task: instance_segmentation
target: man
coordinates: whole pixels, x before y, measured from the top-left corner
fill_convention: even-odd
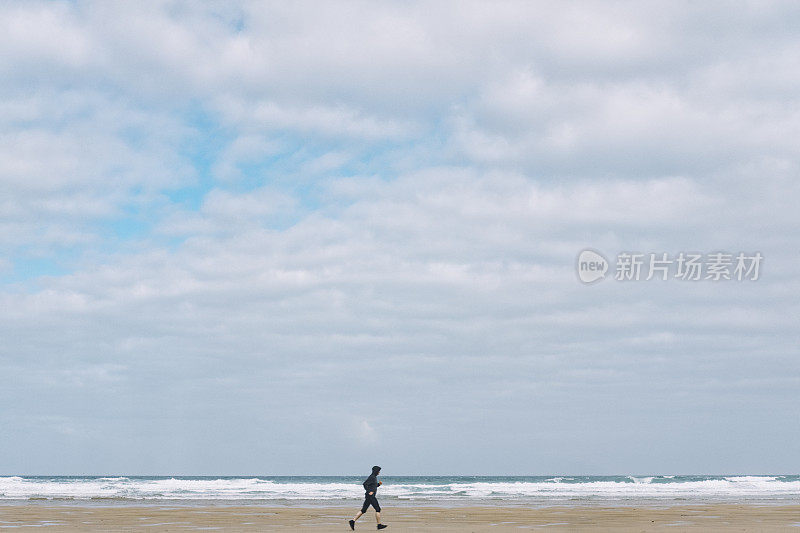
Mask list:
[[[376,479],[381,470],[380,466],[373,466],[371,475],[365,480],[363,484],[365,491],[365,500],[361,509],[348,523],[353,531],[355,527],[355,523],[368,509],[370,505],[376,510],[377,529],[380,530],[388,527],[381,523],[380,513],[381,509],[376,497],[377,489],[383,483]]]

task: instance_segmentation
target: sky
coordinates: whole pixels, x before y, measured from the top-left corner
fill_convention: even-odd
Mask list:
[[[793,2],[65,2],[6,2],[0,10],[0,474],[300,475],[361,473],[378,463],[386,474],[656,474],[797,473],[800,469],[800,327],[800,214],[800,5]],[[575,257],[589,247],[613,261],[618,253],[759,252],[764,257],[758,280],[578,281]]]

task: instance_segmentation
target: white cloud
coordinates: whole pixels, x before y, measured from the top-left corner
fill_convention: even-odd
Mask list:
[[[343,106],[319,106],[289,107],[270,102],[235,101],[221,103],[220,111],[224,121],[245,129],[264,131],[274,130],[295,132],[310,136],[319,135],[324,137],[337,139],[353,137],[371,140],[401,140],[410,138],[417,130],[413,124],[404,124],[395,120],[382,120]]]
[[[795,9],[791,4],[756,5],[583,3],[566,7],[545,3],[219,3],[12,3],[2,8],[0,106],[0,274],[15,273],[30,258],[68,262],[72,272],[9,284],[0,294],[0,371],[10,384],[0,392],[4,421],[19,430],[20,440],[0,445],[12,468],[30,454],[53,458],[60,441],[23,422],[73,426],[109,450],[132,445],[125,435],[198,435],[224,421],[243,432],[244,453],[232,463],[245,471],[267,446],[284,469],[324,469],[318,443],[346,447],[342,426],[367,445],[380,443],[387,458],[424,468],[469,470],[478,456],[484,469],[568,470],[578,456],[606,456],[605,467],[658,469],[658,459],[625,464],[626,444],[612,428],[637,427],[636,445],[659,433],[666,409],[681,415],[688,444],[654,449],[675,464],[691,464],[711,419],[719,430],[746,395],[758,409],[776,411],[771,438],[788,443],[798,436],[780,418],[794,402],[796,296],[798,167]],[[577,284],[573,270],[574,254],[587,245],[604,251],[759,250],[766,256],[764,277],[754,284]],[[159,464],[208,473],[202,454],[184,454]],[[769,449],[755,448],[750,460],[723,453],[719,463],[758,468]],[[494,443],[527,460],[521,466],[480,452]],[[62,471],[91,469],[83,448],[68,456]],[[117,238],[111,226],[143,225],[134,239]],[[434,446],[444,438],[459,438],[464,452]],[[134,442],[160,458],[159,438]],[[558,449],[542,466],[528,451]],[[744,414],[735,423],[757,427],[756,417]],[[596,434],[605,434],[609,444],[591,448]],[[715,396],[728,385],[740,395]]]
[[[377,431],[373,428],[367,420],[361,420],[357,425],[357,440],[359,444],[368,446],[375,445],[378,441]]]

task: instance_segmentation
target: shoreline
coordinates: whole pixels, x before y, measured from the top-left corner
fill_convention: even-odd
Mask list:
[[[664,509],[673,507],[735,506],[762,507],[767,508],[800,505],[800,499],[778,498],[719,499],[705,498],[650,499],[646,498],[625,500],[595,499],[588,498],[535,500],[531,499],[484,500],[473,498],[463,500],[409,499],[399,499],[384,496],[378,498],[382,506],[400,509],[427,508],[440,509],[462,509],[467,508],[498,509],[597,508],[639,508]],[[121,507],[163,508],[196,508],[200,507],[225,508],[321,509],[354,508],[362,504],[364,498],[356,499],[315,500],[303,499],[222,499],[218,498],[200,499],[143,499],[116,497],[73,498],[67,497],[32,497],[24,499],[0,499],[0,507],[23,507],[28,506],[105,508]]]
[[[533,508],[514,506],[471,506],[467,507],[385,506],[382,515],[383,521],[391,526],[391,531],[438,531],[444,533],[471,531],[511,532],[523,529],[575,531],[616,531],[624,533],[646,531],[775,531],[800,530],[800,502],[795,504],[767,505],[756,503],[727,503],[620,506],[554,506]],[[357,506],[287,507],[252,505],[200,505],[178,506],[167,504],[113,505],[49,505],[46,501],[24,504],[0,504],[0,528],[43,527],[49,532],[98,531],[193,531],[210,530],[242,532],[269,531],[349,531],[347,521],[357,510]],[[370,511],[358,522],[356,530],[374,529],[375,514]]]

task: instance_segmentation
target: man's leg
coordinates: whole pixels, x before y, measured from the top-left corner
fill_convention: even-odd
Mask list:
[[[373,494],[372,501],[372,505],[376,512],[376,520],[378,529],[382,529],[387,526],[382,525],[381,520],[381,509],[380,505],[377,500],[377,499]]]
[[[376,513],[377,529],[380,530],[388,527],[386,525],[382,524],[380,514],[380,506],[378,505],[376,509]]]
[[[369,507],[370,503],[370,499],[368,495],[365,495],[365,500],[360,511],[356,514],[353,520],[354,522],[358,520],[362,515],[366,513]]]
[[[352,530],[354,530],[354,526],[356,521],[363,515],[366,509],[362,508],[355,516],[354,518],[349,521],[349,524]],[[366,507],[366,502],[365,505]]]

